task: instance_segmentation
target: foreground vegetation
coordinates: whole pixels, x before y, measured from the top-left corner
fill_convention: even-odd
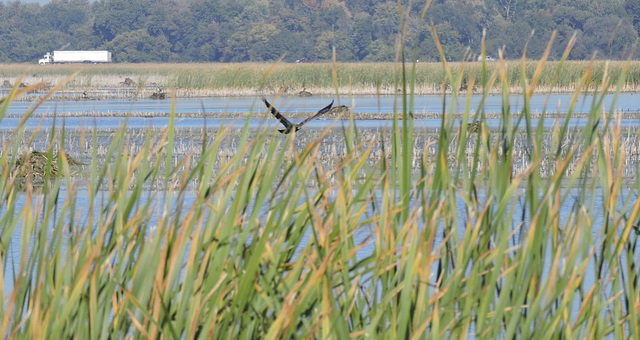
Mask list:
[[[619,147],[621,130],[603,104],[604,94],[622,89],[626,81],[624,72],[616,79],[607,71],[600,81],[585,130],[566,141],[573,110],[551,133],[554,167],[549,177],[541,176],[543,127],[531,125],[527,104],[521,112],[508,112],[510,88],[520,86],[525,103],[541,84],[546,63],[543,57],[530,73],[522,72],[514,85],[506,63],[482,64],[467,85],[476,85],[484,97],[495,85],[501,88],[506,108],[498,131],[488,130],[482,108],[465,107],[462,120],[480,124],[456,126],[448,113],[460,100],[468,104],[471,93],[448,95],[434,154],[423,153],[416,158],[410,95],[402,95],[390,132],[378,163],[366,162],[376,143],[363,141],[353,123],[343,131],[345,153],[332,168],[323,167],[322,137],[298,148],[294,135],[284,136],[271,131],[241,131],[234,154],[217,163],[220,147],[230,136],[229,128],[221,126],[211,141],[204,133],[199,159],[176,157],[174,118],[161,134],[147,133],[143,149],[131,152],[126,127],[117,130],[105,156],[98,157],[97,128],[85,134],[92,142],[86,177],[73,177],[65,150],[65,127],[52,130],[43,174],[48,185],[18,189],[13,169],[23,139],[33,140],[38,131],[26,132],[21,124],[0,154],[0,254],[2,261],[0,296],[1,333],[9,336],[102,338],[117,337],[213,338],[372,337],[388,338],[499,337],[640,338],[638,279],[640,204],[640,180],[623,186],[619,174],[625,170],[625,149]],[[404,94],[411,94],[420,65],[394,65],[396,84]],[[515,174],[513,140],[518,129],[526,131],[529,162],[524,170]],[[444,63],[444,77],[453,88],[460,88],[466,76],[460,68]],[[588,67],[574,85],[576,98],[593,79],[594,67]],[[472,154],[471,161],[452,168],[447,160]],[[34,89],[14,90],[0,110],[1,119],[12,97]],[[554,66],[556,83],[567,66],[561,62]],[[477,138],[474,149],[467,150],[467,138]],[[161,182],[167,187],[150,190],[150,184]],[[576,171],[569,173],[566,167],[577,162]],[[55,151],[55,174],[45,170],[52,166]]]
[[[126,64],[92,65],[80,64],[43,66],[19,64],[0,65],[0,81],[7,80],[12,85],[21,82],[27,85],[42,82],[52,86],[65,81],[67,77],[77,74],[73,80],[65,86],[64,90],[88,91],[107,88],[112,90],[114,96],[122,94],[146,97],[160,85],[178,97],[193,96],[222,96],[255,95],[263,93],[286,95],[295,95],[304,90],[317,94],[396,94],[402,90],[400,75],[401,65],[393,63],[321,63],[301,64],[279,63],[275,64],[257,63],[241,63],[237,64]],[[537,81],[538,91],[571,92],[576,90],[593,91],[600,89],[603,80],[619,84],[619,91],[640,91],[640,62],[570,61],[546,62],[542,67]],[[530,79],[539,68],[535,61],[520,62],[512,61],[504,64],[497,62],[482,63],[478,62],[452,63],[448,66],[463,77],[458,85],[448,78],[440,63],[415,63],[413,71],[413,94],[437,94],[459,90],[479,93],[483,67],[490,73],[494,73],[504,67],[506,80],[512,93],[521,93],[523,89],[520,78]],[[500,94],[502,85],[496,83],[482,90]],[[130,88],[138,92],[115,90]],[[109,96],[102,90],[100,96]],[[128,77],[131,82],[125,83]]]

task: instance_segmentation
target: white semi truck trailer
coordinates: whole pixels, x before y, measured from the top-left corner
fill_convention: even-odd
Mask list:
[[[58,63],[108,63],[112,61],[111,52],[107,51],[52,51],[54,52],[45,54],[43,58],[38,60],[40,65]]]

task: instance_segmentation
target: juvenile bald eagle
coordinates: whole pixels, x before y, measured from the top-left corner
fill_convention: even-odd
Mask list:
[[[301,129],[304,124],[317,117],[328,112],[331,108],[334,102],[333,100],[329,105],[323,108],[313,115],[307,118],[303,121],[297,124],[291,122],[286,118],[274,107],[263,97],[262,100],[275,118],[279,120],[282,125],[283,123],[284,129],[277,130],[281,133],[288,134],[293,131],[297,131]]]

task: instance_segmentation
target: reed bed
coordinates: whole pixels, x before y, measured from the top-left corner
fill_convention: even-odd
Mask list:
[[[640,338],[638,279],[640,205],[637,176],[622,180],[628,168],[637,168],[638,131],[622,129],[614,113],[602,108],[602,94],[621,91],[626,81],[606,74],[598,86],[586,127],[579,131],[569,129],[573,110],[550,131],[533,124],[526,104],[515,125],[507,108],[498,129],[488,130],[484,113],[465,106],[460,126],[447,111],[459,102],[468,103],[470,94],[453,94],[445,106],[438,133],[421,133],[413,128],[411,92],[420,64],[393,65],[401,102],[390,129],[368,132],[358,130],[356,120],[336,133],[326,130],[303,140],[305,130],[287,136],[268,130],[232,129],[226,126],[195,131],[189,142],[184,131],[176,131],[173,111],[167,129],[132,132],[123,127],[108,135],[96,129],[69,134],[63,126],[47,131],[26,131],[23,124],[4,138],[0,155],[0,254],[2,266],[0,285],[0,332],[8,337],[150,338],[422,338],[463,337],[498,338]],[[531,72],[522,72],[514,85],[505,62],[480,65],[477,85],[483,97],[498,86],[507,105],[511,87],[520,85],[525,102],[541,85],[546,64],[544,57]],[[45,185],[18,188],[10,170],[20,149],[38,140],[51,163],[55,152],[57,172],[46,172]],[[441,68],[447,83],[460,89],[466,74],[456,66],[444,62]],[[87,165],[83,177],[72,177],[67,153]],[[574,85],[576,97],[592,83],[590,67]],[[0,108],[0,120],[13,98],[35,89],[14,89]],[[48,100],[63,83],[40,100]]]
[[[319,153],[317,160],[323,168],[333,169],[338,167],[341,160],[349,155],[342,129],[338,126],[328,129],[309,129],[295,138],[295,147],[301,149],[317,140]],[[87,135],[84,131],[70,130],[66,132],[64,141],[57,141],[58,144],[64,144],[66,153],[88,162],[94,152],[100,160],[108,156],[110,146],[114,141],[115,135],[113,129],[96,129],[96,142],[97,149],[93,150],[93,135]],[[188,164],[196,164],[201,157],[203,142],[210,145],[214,141],[219,128],[209,128],[207,141],[202,140],[203,130],[198,128],[176,128],[173,154],[175,159],[186,160]],[[571,151],[572,141],[578,138],[582,130],[574,128],[568,130],[564,138],[558,143],[553,130],[545,130],[541,142],[541,158],[538,168],[541,178],[548,179],[555,175],[555,162],[554,151],[564,155]],[[411,160],[413,174],[418,175],[424,162],[431,164],[435,163],[438,152],[440,131],[436,129],[415,129],[413,140],[414,149]],[[372,149],[364,156],[360,150],[353,150],[353,156],[364,160],[370,167],[374,167],[382,161],[389,162],[391,156],[383,151],[391,146],[391,136],[385,133],[385,129],[370,129],[359,129],[358,136],[361,143],[374,145]],[[640,164],[640,136],[637,130],[628,128],[620,131],[618,143],[620,151],[625,153],[623,170],[620,174],[622,180],[631,181],[638,175],[637,171]],[[514,134],[512,149],[512,176],[520,176],[531,167],[530,155],[533,151],[529,145],[525,131],[519,131]],[[478,138],[472,132],[467,135],[464,158],[459,159],[454,150],[457,146],[454,140],[450,145],[447,162],[451,172],[464,165],[467,169],[473,165],[474,152],[478,145]],[[232,127],[228,134],[222,141],[213,168],[214,172],[220,170],[229,159],[236,154],[242,129]],[[145,129],[137,129],[127,128],[126,133],[128,137],[127,149],[130,154],[136,154],[144,151],[146,134],[162,134],[163,128]],[[24,138],[20,145],[30,145],[33,150],[46,150],[50,143],[50,131],[41,130],[40,136],[32,139]],[[499,138],[498,131],[484,127],[483,134],[487,134],[489,143],[496,144]],[[566,169],[567,175],[571,175],[578,171],[579,159],[573,159]],[[0,145],[8,143],[12,136],[11,132],[0,132]],[[589,164],[589,171],[580,175],[590,177],[596,174],[594,159]],[[160,179],[153,188],[168,189]],[[335,176],[326,176],[326,180],[333,183],[337,180]],[[251,139],[260,130],[248,132]],[[267,157],[264,149],[259,153],[259,157]],[[476,171],[481,171],[483,165],[478,163]],[[580,153],[584,152],[583,148],[578,148],[575,152]],[[554,150],[555,144],[561,145],[558,150]],[[434,169],[430,169],[429,175],[433,175]]]
[[[0,65],[0,80],[7,80],[13,85],[21,76],[25,84],[43,83],[56,85],[72,74],[79,73],[66,87],[70,89],[87,91],[104,88],[130,88],[138,90],[129,94],[129,98],[148,97],[157,85],[172,90],[174,95],[180,97],[227,96],[250,96],[262,94],[298,95],[303,90],[312,94],[325,95],[337,93],[359,95],[369,94],[394,95],[400,92],[399,65],[394,63],[324,63],[295,64],[281,63],[197,64],[193,63],[177,64],[126,64],[86,65],[80,64],[39,66],[24,64]],[[640,91],[640,62],[606,61],[555,61],[545,63],[538,80],[537,88],[541,91],[552,92],[573,92],[577,84],[588,69],[588,80],[581,83],[582,90],[595,91],[605,78],[616,83],[624,75],[618,90],[632,92]],[[498,62],[483,64],[479,62],[462,62],[450,63],[449,67],[462,75],[462,83],[454,84],[449,80],[439,63],[421,63],[414,64],[413,94],[438,94],[446,91],[450,93],[460,89],[467,90],[467,83],[480,84],[483,66],[490,72],[494,72],[500,67]],[[519,93],[523,91],[520,81],[522,77],[531,78],[537,67],[536,61],[507,61],[505,65],[511,93]],[[503,90],[495,83],[488,91],[499,95]],[[133,86],[123,84],[127,78],[134,82]],[[478,90],[473,86],[469,86],[468,91]],[[337,73],[335,79],[333,75],[334,67]]]

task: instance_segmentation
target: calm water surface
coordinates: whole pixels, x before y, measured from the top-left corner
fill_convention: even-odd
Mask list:
[[[92,129],[94,125],[99,129],[116,129],[126,122],[128,128],[143,129],[148,127],[163,128],[169,125],[169,117],[132,117],[127,120],[122,117],[67,117],[65,118],[57,118],[55,122],[59,129],[64,123],[66,129]],[[218,128],[221,124],[239,128],[245,126],[246,118],[228,118],[224,119],[218,118],[177,118],[175,124],[179,128],[201,128],[205,125],[209,128]],[[305,129],[315,128],[320,129],[330,127],[339,127],[349,125],[349,120],[318,119],[311,121],[305,125]],[[370,119],[355,120],[356,127],[361,128],[380,129],[391,128],[392,124],[391,120]],[[33,129],[39,127],[44,129],[51,128],[54,123],[54,118],[45,117],[29,119],[26,123],[26,128]],[[416,119],[413,126],[418,129],[436,129],[441,127],[441,119],[435,118]],[[250,128],[259,128],[263,127],[282,128],[275,119],[253,118],[249,123]],[[4,118],[0,124],[0,130],[10,131],[16,128],[20,120],[19,118]],[[620,121],[622,127],[635,127],[640,126],[640,119],[624,119]],[[583,127],[587,122],[587,118],[575,118],[570,121],[569,127]],[[489,128],[499,128],[500,119],[485,119]],[[546,128],[553,127],[556,123],[556,119],[545,119],[543,123]],[[540,119],[531,119],[533,126],[538,126]],[[520,127],[524,127],[524,121],[520,121]],[[518,120],[513,118],[512,123],[516,124]],[[459,120],[454,123],[459,125]]]
[[[48,128],[53,125],[54,114],[64,114],[76,116],[57,120],[59,125],[64,119],[66,128],[89,128],[95,125],[101,128],[117,128],[125,122],[125,117],[106,117],[102,115],[134,113],[141,114],[155,114],[161,117],[131,117],[126,121],[129,128],[163,127],[168,124],[168,114],[171,110],[171,100],[135,99],[137,100],[111,99],[112,100],[58,101],[47,101],[34,112],[41,117],[33,117],[27,121],[27,128],[43,127]],[[344,98],[322,97],[280,97],[274,103],[285,116],[287,112],[313,112],[335,99],[337,105],[347,105],[356,113],[379,113],[391,115],[400,106],[399,97],[393,96],[357,96]],[[257,97],[216,97],[212,98],[176,98],[175,112],[179,114],[194,114],[196,118],[178,118],[175,126],[187,128],[202,127],[205,123],[204,118],[197,118],[203,111],[209,113],[245,113],[250,112],[265,113],[266,109]],[[564,113],[568,111],[572,96],[568,94],[553,94],[549,95],[534,95],[530,104],[532,112]],[[640,112],[640,94],[632,93],[621,93],[617,99],[612,95],[605,96],[604,109]],[[413,113],[438,113],[443,111],[442,99],[439,95],[415,96]],[[0,129],[12,129],[16,127],[22,114],[34,103],[23,101],[11,102],[7,113],[9,117],[0,121]],[[496,95],[486,97],[484,105],[485,113],[500,113],[502,109],[502,96]],[[589,112],[594,100],[593,95],[582,95],[576,105],[574,112]],[[391,125],[389,120],[357,120],[357,126],[367,128],[385,128]],[[420,128],[436,128],[440,126],[440,119],[436,118],[415,119],[415,127]],[[522,108],[522,95],[511,95],[510,100],[510,112],[519,112]],[[250,127],[255,128],[268,124],[279,125],[273,119],[255,118],[250,121]],[[308,128],[324,128],[332,124],[333,119],[320,119],[309,122]],[[243,118],[226,118],[224,122],[242,127],[247,121]],[[475,94],[471,99],[471,107],[474,112],[480,107],[481,96]],[[640,119],[625,119],[622,126],[640,126]],[[216,127],[224,120],[215,118],[207,118],[206,125]],[[586,124],[586,119],[576,118],[571,121],[571,126],[580,126]],[[488,119],[489,127],[498,127],[499,119]],[[546,119],[545,126],[554,125],[554,120]],[[463,111],[464,98],[460,98],[461,103],[457,110]]]
[[[46,114],[61,113],[121,113],[125,112],[168,113],[171,109],[171,100],[133,99],[109,99],[107,100],[82,100],[48,101],[36,110],[36,113]],[[334,97],[325,96],[305,97],[290,96],[278,98],[272,102],[283,112],[311,112],[327,105],[331,100],[335,100],[335,105],[348,105],[355,113],[393,113],[395,107],[401,107],[400,97],[396,96],[372,96]],[[266,111],[258,96],[246,97],[176,98],[176,113],[200,113],[204,110],[209,113],[224,112],[224,113]],[[536,94],[531,98],[530,107],[532,112],[567,112],[571,102],[572,94]],[[614,94],[604,96],[604,105],[607,110],[613,108],[618,110],[633,111],[640,111],[640,93],[621,93],[614,102]],[[442,113],[442,99],[440,95],[421,95],[414,98],[413,112],[418,113]],[[502,109],[502,95],[490,95],[485,98],[484,108],[487,113],[500,113]],[[588,112],[593,105],[594,95],[582,95],[575,106],[575,112]],[[8,114],[23,114],[33,103],[25,101],[15,101],[10,104]],[[511,111],[516,112],[520,110],[523,104],[522,95],[512,94],[509,99]],[[475,111],[479,106],[483,96],[474,94],[471,98],[471,109]],[[464,109],[465,98],[459,96],[458,110]]]

